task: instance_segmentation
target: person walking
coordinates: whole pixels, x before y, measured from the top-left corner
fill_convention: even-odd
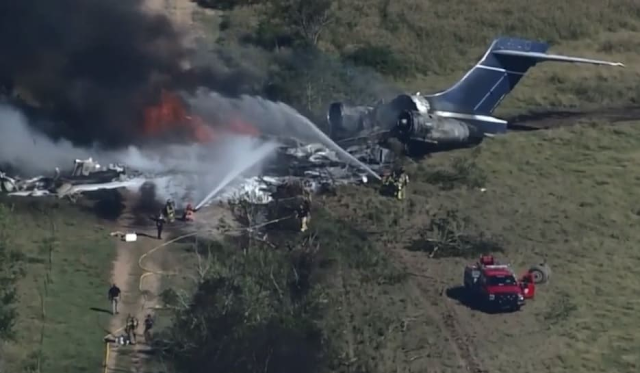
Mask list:
[[[138,326],[138,319],[130,314],[129,314],[127,318],[125,328],[125,332],[131,344],[136,344],[136,334],[135,332]]]
[[[165,220],[164,216],[162,214],[157,218],[156,222],[157,228],[157,239],[160,240],[162,239],[162,233]]]
[[[108,294],[108,298],[111,303],[112,309],[112,315],[118,314],[118,307],[119,299],[121,292],[120,288],[119,288],[114,284],[111,285],[113,286],[109,289]]]
[[[154,321],[150,314],[147,314],[144,321],[144,332],[143,332],[146,344],[150,344],[151,342],[151,335],[150,331],[153,327]]]

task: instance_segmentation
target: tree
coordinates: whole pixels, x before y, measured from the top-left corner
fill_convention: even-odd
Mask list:
[[[243,373],[264,372],[292,373],[321,371],[324,351],[321,332],[317,327],[319,302],[318,295],[312,285],[311,277],[317,265],[316,257],[319,247],[312,238],[291,245],[288,250],[259,244],[244,252],[234,247],[217,245],[212,248],[215,252],[211,269],[199,285],[192,298],[187,301],[178,294],[165,294],[162,299],[175,311],[173,325],[154,339],[164,361],[173,366],[177,372],[201,373],[214,371]]]
[[[265,19],[268,24],[278,26],[295,36],[307,45],[315,47],[318,43],[321,35],[326,26],[334,20],[335,9],[337,5],[337,0],[272,0],[267,3],[269,10]]]
[[[15,309],[15,304],[17,300],[16,281],[24,274],[22,266],[22,255],[17,251],[11,249],[11,244],[9,232],[12,227],[9,218],[10,211],[3,205],[0,205],[0,340],[11,339],[14,335],[13,327],[16,319],[17,313]]]

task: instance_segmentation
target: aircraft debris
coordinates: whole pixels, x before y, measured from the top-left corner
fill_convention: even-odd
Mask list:
[[[240,178],[226,188],[208,204],[241,199],[254,204],[267,204],[273,200],[271,195],[278,186],[293,183],[300,183],[308,193],[314,194],[329,190],[339,185],[368,183],[366,172],[347,164],[339,158],[336,152],[321,144],[315,143],[303,145],[292,141],[289,146],[283,146],[278,154],[284,159],[266,167],[261,176]],[[10,176],[5,173],[0,173],[0,191],[10,196],[20,196],[31,197],[52,196],[74,200],[82,193],[108,189],[128,188],[137,191],[144,183],[156,181],[168,189],[185,190],[195,181],[182,173],[162,175],[146,175],[132,170],[133,176],[128,174],[126,165],[111,164],[106,167],[102,166],[92,158],[82,160],[76,159],[71,170],[62,172],[57,167],[53,177],[40,176],[25,180],[17,176]],[[378,168],[391,163],[395,156],[393,152],[372,143],[350,146],[346,150],[372,168]]]
[[[66,197],[73,199],[80,193],[105,189],[114,189],[126,187],[136,187],[142,184],[144,180],[137,178],[127,179],[124,166],[112,164],[104,168],[90,158],[86,160],[75,159],[73,170],[67,174],[61,174],[59,168],[55,169],[54,177],[39,176],[24,180],[17,176],[10,177],[5,172],[0,172],[0,192],[6,193],[10,196],[17,196],[36,197],[54,195],[59,198]]]

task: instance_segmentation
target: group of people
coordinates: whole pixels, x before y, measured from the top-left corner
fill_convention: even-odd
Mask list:
[[[397,167],[390,173],[383,175],[382,182],[382,188],[381,192],[384,194],[391,194],[399,200],[403,200],[406,195],[406,188],[409,182],[409,178],[405,171],[403,167]]]
[[[124,329],[125,334],[117,337],[116,340],[120,345],[136,344],[136,331],[139,325],[138,319],[130,314],[128,314]],[[114,315],[118,314],[118,307],[121,291],[114,283],[108,291],[108,297],[112,307],[112,314]],[[143,334],[146,342],[150,344],[151,336],[150,332],[154,324],[154,318],[149,314],[147,314],[144,321],[144,329]]]
[[[136,344],[136,331],[138,327],[139,323],[136,317],[129,314],[126,321],[125,328],[125,335],[127,344]],[[154,324],[154,320],[150,314],[147,314],[144,321],[144,326],[143,335],[147,344],[151,343],[151,336],[150,332]]]
[[[156,220],[157,232],[157,238],[162,240],[162,233],[165,222],[174,222],[176,210],[174,201],[169,198]],[[124,328],[125,334],[116,338],[116,342],[124,345],[136,343],[136,332],[139,323],[137,317],[128,314]],[[108,298],[111,304],[111,310],[113,316],[119,314],[118,308],[121,292],[120,288],[113,284],[108,292]],[[150,331],[155,323],[152,317],[149,313],[144,320],[144,329],[143,334],[147,343],[150,341]],[[189,203],[185,210],[183,218],[186,221],[193,221],[195,210]]]

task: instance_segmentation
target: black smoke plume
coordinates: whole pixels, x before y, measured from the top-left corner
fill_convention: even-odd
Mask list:
[[[143,9],[143,0],[0,0],[0,85],[44,112],[55,124],[47,129],[50,136],[67,138],[78,144],[123,145],[138,137],[144,108],[157,102],[161,88],[187,90],[203,85],[228,94],[236,94],[239,88],[238,79],[241,73],[216,74],[212,71],[185,70],[182,65],[189,53],[182,45],[181,36],[166,17],[153,14]]]

